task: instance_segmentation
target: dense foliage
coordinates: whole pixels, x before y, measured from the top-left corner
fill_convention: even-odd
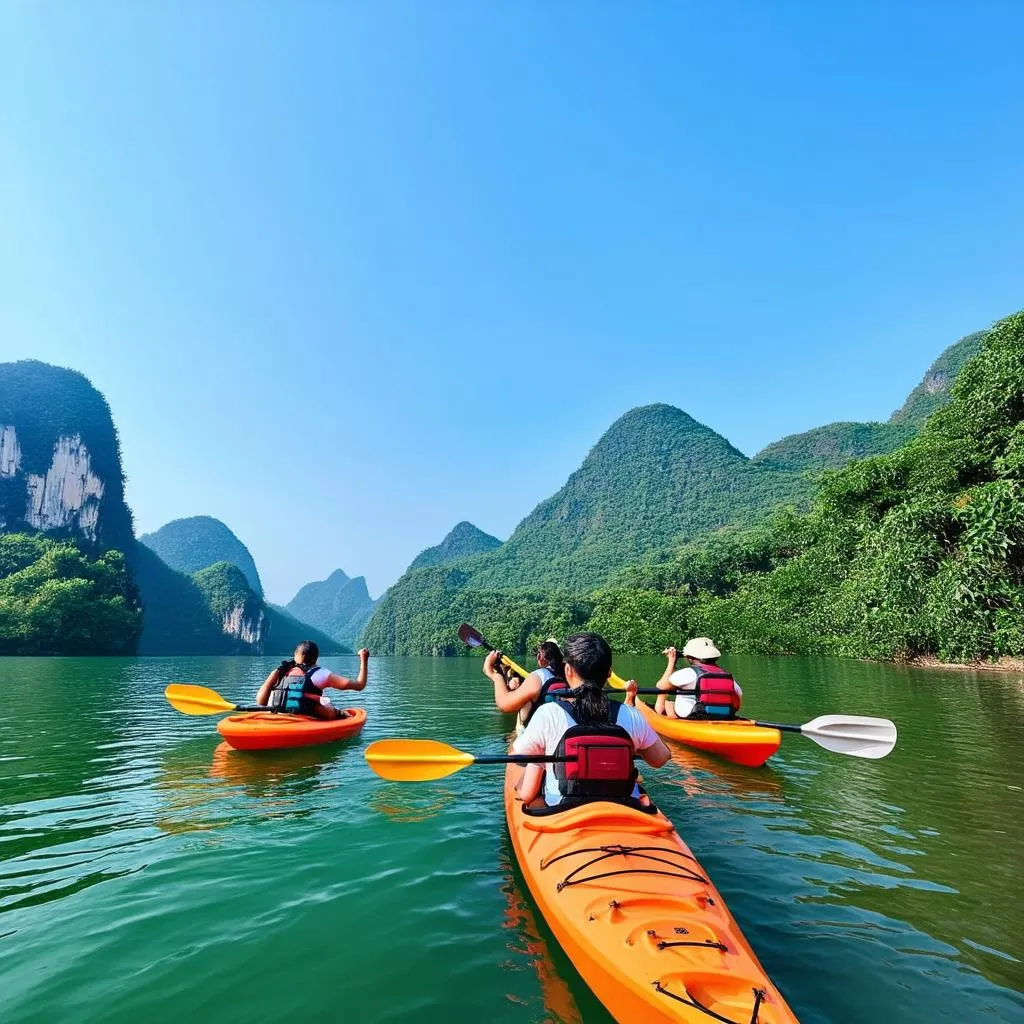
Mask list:
[[[449,532],[440,544],[426,549],[419,554],[409,566],[409,570],[449,563],[463,558],[485,553],[499,548],[502,542],[497,538],[484,532],[468,521],[462,521]]]
[[[835,423],[783,438],[759,452],[754,461],[779,469],[793,471],[816,471],[841,467],[854,459],[889,453],[908,441],[916,432],[916,426],[909,423],[896,424],[863,422]]]
[[[302,587],[286,607],[287,612],[294,617],[319,629],[342,644],[352,644],[362,632],[373,612],[375,603],[369,594],[364,577],[350,578],[339,568],[325,580],[309,583]]]
[[[731,650],[836,654],[893,660],[928,654],[950,661],[1024,655],[1024,494],[1024,312],[1001,321],[987,334],[979,354],[964,366],[953,387],[951,401],[929,418],[917,437],[890,455],[859,461],[827,476],[807,516],[782,516],[758,530],[715,539],[686,551],[670,566],[652,566],[631,581],[644,589],[622,588],[599,595],[590,626],[605,630],[621,650],[648,650],[691,633],[710,634]]]
[[[136,592],[123,555],[119,551],[89,552],[70,541],[59,541],[36,534],[9,534],[0,536],[0,655],[121,655],[134,654],[142,627]]]
[[[603,632],[619,652],[649,653],[697,634],[711,635],[729,651],[815,653],[893,659],[929,654],[951,661],[1024,654],[1024,497],[1020,491],[1024,452],[1024,312],[954,346],[956,356],[981,348],[958,375],[947,405],[934,412],[917,435],[890,454],[854,461],[841,470],[825,472],[809,510],[778,509],[751,528],[736,523],[680,545],[653,547],[594,586],[521,587],[512,591],[487,585],[494,555],[408,573],[382,600],[365,638],[376,649],[398,653],[461,654],[454,632],[467,619],[507,649],[526,649],[545,636],[583,627]],[[950,373],[948,352],[929,373]],[[903,408],[923,408],[920,398]]]
[[[255,563],[249,550],[223,522],[208,516],[198,516],[171,521],[154,533],[141,535],[139,541],[158,554],[162,561],[177,571],[190,574],[200,571],[222,561],[231,562],[243,572],[250,588],[258,595],[263,596],[263,589]]]
[[[0,428],[8,424],[15,428],[21,455],[20,472],[0,480],[0,529],[16,532],[23,528],[27,496],[27,474],[45,475],[52,462],[55,445],[59,438],[79,436],[89,453],[91,469],[104,484],[104,494],[99,506],[98,537],[101,545],[127,551],[134,542],[131,514],[124,500],[124,483],[119,441],[106,400],[83,375],[75,371],[32,360],[0,363]]]

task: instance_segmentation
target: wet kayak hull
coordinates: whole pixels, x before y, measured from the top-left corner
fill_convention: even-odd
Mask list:
[[[756,767],[763,765],[779,748],[782,736],[779,730],[756,724],[746,719],[718,722],[668,718],[658,714],[648,705],[638,701],[637,705],[657,733],[665,738],[745,766]]]
[[[513,793],[521,768],[509,765],[506,773],[505,810],[514,852],[531,893],[547,923],[580,974],[615,1019],[623,1024],[707,1023],[714,1020],[748,1024],[795,1024],[796,1018],[762,968],[714,885],[669,821],[660,813],[650,815],[608,802],[595,802],[550,816],[527,816]]]
[[[219,733],[234,749],[251,751],[286,749],[335,742],[355,735],[364,727],[367,712],[361,708],[349,708],[347,718],[327,721],[303,716],[260,712],[232,715],[221,720],[217,727]]]

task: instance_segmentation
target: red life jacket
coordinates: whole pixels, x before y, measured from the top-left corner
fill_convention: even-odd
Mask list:
[[[638,774],[634,765],[635,749],[629,733],[616,722],[622,705],[619,701],[608,700],[608,725],[586,726],[574,724],[563,734],[556,750],[556,756],[576,759],[565,762],[555,762],[553,768],[559,791],[563,798],[627,800],[631,797]],[[558,701],[561,707],[575,724],[574,710],[568,702]]]
[[[691,666],[697,676],[695,695],[697,705],[710,717],[723,718],[734,718],[740,709],[741,699],[736,687],[736,682],[733,676],[718,666],[708,663],[695,662]]]

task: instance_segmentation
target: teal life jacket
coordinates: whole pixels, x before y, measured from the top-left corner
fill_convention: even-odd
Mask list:
[[[276,683],[269,696],[269,706],[272,710],[282,713],[316,716],[323,691],[312,682],[312,676],[320,667],[315,665],[307,668],[296,665]]]

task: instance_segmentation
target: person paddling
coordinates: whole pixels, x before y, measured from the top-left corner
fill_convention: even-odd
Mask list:
[[[656,685],[658,690],[677,694],[672,704],[667,702],[666,696],[657,696],[655,712],[670,718],[709,719],[722,719],[735,718],[742,700],[742,690],[731,674],[717,665],[721,654],[711,639],[704,637],[689,639],[682,652],[689,665],[677,670],[678,653],[675,647],[669,647],[663,652],[667,658],[666,669]]]
[[[512,753],[572,756],[573,762],[526,766],[516,792],[532,812],[573,805],[584,800],[612,800],[648,809],[652,806],[638,788],[633,760],[637,751],[651,767],[660,767],[670,759],[669,749],[635,708],[637,683],[628,682],[626,704],[609,700],[604,692],[612,669],[612,651],[603,637],[593,633],[582,633],[567,637],[563,649],[566,679],[572,687],[562,699],[539,705],[524,731],[513,743]],[[543,801],[538,800],[543,787]]]
[[[356,680],[337,675],[317,665],[320,650],[313,641],[303,641],[295,649],[293,659],[284,661],[268,675],[257,694],[257,704],[287,713],[304,715],[329,720],[347,717],[347,712],[334,707],[323,692],[328,689],[351,690],[364,690],[367,680],[369,651],[365,648],[359,650],[360,668]]]
[[[569,689],[566,679],[562,652],[555,640],[549,638],[536,648],[536,657],[538,668],[521,681],[509,677],[502,664],[500,651],[491,651],[483,662],[483,672],[493,681],[495,706],[502,712],[518,712],[517,730],[521,731],[529,722],[536,708],[558,693]]]

